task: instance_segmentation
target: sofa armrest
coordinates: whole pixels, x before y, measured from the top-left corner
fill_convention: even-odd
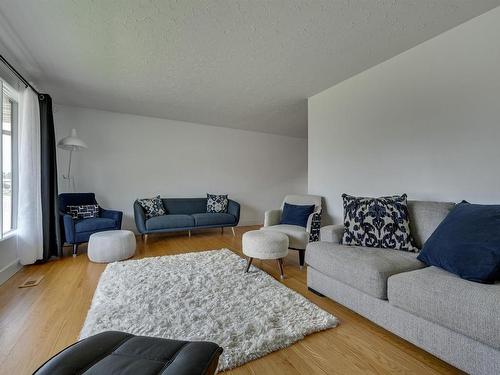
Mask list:
[[[282,210],[280,209],[276,209],[278,210],[269,210],[265,212],[264,223],[264,227],[276,225],[280,225]]]
[[[62,213],[60,213],[62,217],[63,226],[64,228],[65,242],[71,244],[75,243],[75,222],[72,216],[68,214]]]
[[[238,225],[240,217],[240,204],[237,202],[230,199],[229,198],[228,203],[227,212],[232,215],[235,216],[236,220],[234,226]]]
[[[342,224],[338,224],[336,225],[329,225],[321,228],[320,231],[320,240],[326,242],[331,242],[340,244],[342,241],[342,239],[344,231],[344,225]]]
[[[147,233],[147,230],[145,224],[146,219],[145,214],[143,209],[137,201],[135,201],[134,204],[134,218],[136,226],[138,230],[141,234]]]
[[[104,218],[108,218],[114,220],[116,224],[116,228],[119,229],[121,228],[123,213],[123,212],[115,210],[110,210],[101,208],[100,215]]]

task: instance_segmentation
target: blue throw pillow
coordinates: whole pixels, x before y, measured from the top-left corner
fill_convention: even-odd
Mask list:
[[[500,205],[486,205],[470,204],[464,201],[456,206],[447,216],[427,241],[418,257],[419,260],[431,266],[437,266],[468,280],[485,283],[493,283],[500,279]]]
[[[314,205],[296,205],[285,203],[283,209],[281,219],[281,224],[295,225],[303,227],[306,227],[308,218],[314,211]]]

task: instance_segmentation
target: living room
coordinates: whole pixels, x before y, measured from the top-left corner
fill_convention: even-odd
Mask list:
[[[7,0],[0,3],[0,80],[2,97],[0,287],[0,374],[257,374],[355,374],[359,373],[500,374],[500,173],[500,104],[500,0],[352,1],[65,1]]]

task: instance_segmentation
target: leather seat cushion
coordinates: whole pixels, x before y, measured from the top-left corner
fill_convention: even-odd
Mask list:
[[[209,342],[190,342],[132,335],[127,333],[112,331],[108,331],[84,339],[58,353],[38,369],[35,374],[39,375],[108,374],[133,375],[137,374],[146,375],[161,374],[194,375],[200,374],[211,375],[215,373],[222,349],[217,344]]]

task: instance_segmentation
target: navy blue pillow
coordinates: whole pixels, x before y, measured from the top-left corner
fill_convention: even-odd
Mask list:
[[[481,205],[462,202],[453,209],[437,228],[427,241],[417,259],[431,266],[437,266],[468,280],[484,283],[493,283],[500,278],[500,205]]]
[[[308,218],[314,211],[314,205],[296,205],[284,203],[281,219],[281,224],[297,225],[297,226],[306,227]]]

